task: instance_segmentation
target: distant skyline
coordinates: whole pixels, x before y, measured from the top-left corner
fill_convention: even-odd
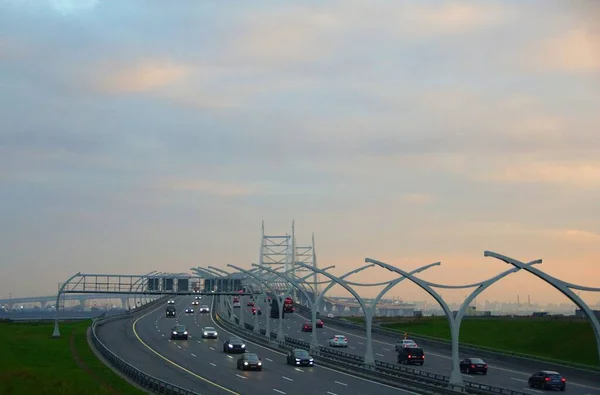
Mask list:
[[[473,283],[508,269],[508,265],[482,256],[486,249],[527,261],[543,257],[542,271],[574,283],[600,288],[600,26],[599,1],[382,1],[334,0],[317,2],[257,1],[233,5],[183,0],[177,6],[161,1],[47,0],[5,0],[0,10],[0,298],[53,294],[59,284],[75,272],[142,274],[152,270],[187,272],[194,266],[249,266],[258,259],[261,219],[268,234],[286,234],[295,220],[298,243],[308,244],[314,231],[319,266],[335,265],[337,275],[361,266],[367,256],[410,270],[440,260],[442,265],[419,275],[431,281],[454,284]],[[491,288],[478,299],[510,301],[528,293],[537,303],[565,303],[560,293],[526,273],[514,273]],[[425,293],[406,281],[388,294],[408,300],[429,300]],[[356,276],[358,281],[379,282],[397,277],[377,267]],[[462,301],[465,291],[442,292],[452,302]],[[595,304],[600,294],[580,293],[587,302]]]

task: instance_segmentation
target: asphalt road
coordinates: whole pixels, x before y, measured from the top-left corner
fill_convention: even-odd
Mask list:
[[[463,374],[463,380],[484,383],[498,387],[507,388],[527,393],[537,394],[546,392],[536,389],[530,389],[527,385],[527,380],[535,371],[502,361],[484,358],[488,364],[488,375],[475,374],[469,375]],[[329,325],[326,318],[322,318],[324,322],[324,328],[317,328],[318,344],[329,347],[327,340],[337,334],[346,336],[348,340],[348,348],[335,349],[352,354],[364,356],[366,348],[364,331],[354,330],[333,325]],[[424,347],[426,357],[424,366],[407,365],[416,369],[434,372],[449,376],[451,368],[451,355],[450,351]],[[576,395],[600,395],[600,384],[597,377],[578,377],[572,381],[567,376],[567,386],[565,393]],[[383,335],[373,334],[373,350],[375,359],[388,362],[397,363],[395,345],[392,339]],[[284,320],[284,332],[287,336],[310,342],[312,333],[300,331],[302,324],[309,321],[308,316],[304,317],[298,314],[286,314]],[[243,306],[240,310],[245,311],[244,321],[254,324],[254,317],[251,313],[251,307]],[[272,331],[277,332],[278,326],[278,319],[271,319],[270,327]],[[261,328],[265,328],[266,314],[258,316]],[[471,357],[477,357],[477,355],[461,355],[462,358]],[[543,370],[545,366],[541,364],[538,370]]]
[[[248,351],[257,353],[263,362],[263,372],[251,371],[244,372],[236,369],[237,354],[229,355],[222,352],[222,343],[230,334],[213,321],[210,314],[198,314],[196,305],[194,314],[182,313],[193,301],[192,295],[175,299],[178,318],[165,318],[165,305],[153,309],[133,320],[122,320],[108,323],[99,328],[98,333],[101,340],[118,355],[140,369],[159,378],[203,394],[304,394],[355,395],[373,394],[384,395],[392,394],[401,395],[412,393],[319,366],[297,368],[286,364],[285,354],[273,351],[253,343],[246,342]],[[184,324],[191,336],[188,340],[170,341],[170,330],[176,324]],[[219,333],[219,339],[201,339],[201,328],[206,326],[214,326]],[[211,305],[212,297],[206,297],[200,302]]]

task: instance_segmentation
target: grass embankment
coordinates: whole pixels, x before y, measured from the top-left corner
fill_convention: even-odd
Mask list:
[[[513,318],[497,317],[486,318],[464,319],[461,324],[460,337],[460,343],[484,347],[502,351],[529,355],[551,360],[562,361],[599,368],[598,356],[595,337],[591,326],[587,320],[570,319],[518,317]],[[450,331],[447,319],[443,317],[424,317],[417,319],[383,319],[379,324],[383,327],[405,333],[427,336],[450,341]],[[352,316],[351,321],[358,323],[365,322],[360,318]]]
[[[145,394],[117,375],[97,358],[88,345],[86,335],[86,331],[92,321],[61,323],[61,338],[52,338],[53,324],[45,323],[22,323],[0,322],[0,367],[0,394],[13,395],[27,395],[31,394],[42,395],[71,395]]]

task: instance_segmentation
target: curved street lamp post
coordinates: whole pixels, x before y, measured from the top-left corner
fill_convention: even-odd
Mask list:
[[[425,291],[437,301],[445,312],[450,326],[452,346],[452,368],[450,378],[450,384],[461,386],[464,384],[460,370],[459,351],[459,337],[460,325],[466,309],[475,297],[497,281],[512,273],[517,272],[521,268],[516,268],[504,272],[492,278],[478,283],[463,285],[452,286],[432,283],[428,281],[420,279],[407,272],[386,263],[369,258],[365,258],[365,262],[369,262],[402,275],[417,285]],[[468,296],[459,309],[455,318],[447,303],[433,288],[458,289],[473,288],[477,288]],[[541,260],[535,260],[526,265],[540,264]]]
[[[530,273],[546,282],[570,299],[573,303],[581,309],[590,321],[595,335],[598,355],[600,359],[600,322],[592,310],[576,293],[572,291],[574,289],[582,291],[595,292],[600,292],[600,288],[587,287],[565,282],[555,277],[551,276],[536,268],[512,258],[490,251],[484,251],[484,256],[498,259],[514,266],[517,270],[522,269]]]

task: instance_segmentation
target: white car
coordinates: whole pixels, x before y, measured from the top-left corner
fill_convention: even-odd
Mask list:
[[[189,307],[185,309],[185,313],[188,314],[194,313],[194,309],[190,307]]]
[[[171,299],[172,300],[168,300],[167,304],[175,304],[175,301]]]
[[[209,313],[210,311],[209,307],[206,305],[201,305],[199,309],[199,313]]]
[[[215,328],[213,327],[206,327],[202,329],[202,337],[204,338],[208,338],[217,339],[218,334]]]
[[[234,302],[233,303],[233,308],[241,308],[241,303],[238,301]]]
[[[414,341],[410,339],[402,339],[397,341],[395,347],[396,351],[399,351],[404,348],[414,348],[418,347],[417,343]]]
[[[330,339],[329,340],[329,345],[332,347],[348,347],[348,345],[347,338],[343,335],[336,335]]]
[[[199,305],[199,302],[197,300],[193,300],[195,301],[192,301],[192,305]]]

